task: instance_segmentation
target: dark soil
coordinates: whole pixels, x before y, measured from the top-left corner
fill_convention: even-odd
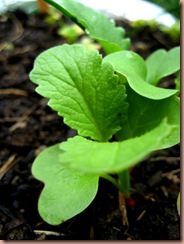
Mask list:
[[[176,206],[176,201],[180,185],[179,169],[180,165],[180,146],[178,145],[166,150],[157,151],[144,161],[133,169],[131,175],[132,191],[131,198],[127,203],[127,211],[129,223],[129,227],[123,226],[121,214],[118,205],[118,193],[112,184],[105,180],[101,179],[97,196],[90,206],[82,213],[62,224],[57,226],[48,225],[41,219],[37,211],[37,203],[43,184],[33,178],[31,171],[32,162],[37,154],[44,148],[60,141],[64,141],[74,133],[64,124],[63,120],[47,106],[47,100],[39,96],[35,91],[35,86],[29,79],[28,75],[33,66],[33,62],[38,54],[50,47],[64,43],[66,40],[57,34],[58,22],[53,25],[46,24],[44,15],[27,15],[18,11],[14,13],[8,13],[0,18],[0,181],[0,239],[7,240],[180,240],[180,220]],[[176,42],[157,28],[153,29],[147,26],[136,31],[126,21],[118,20],[117,23],[125,28],[132,39],[132,45],[131,49],[141,54],[144,58],[151,52],[159,48],[169,49],[179,44],[179,40]],[[172,77],[164,82],[168,86],[174,86]]]

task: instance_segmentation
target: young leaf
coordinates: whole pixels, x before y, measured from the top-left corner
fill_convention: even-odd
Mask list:
[[[165,139],[163,144],[163,148],[167,148],[179,143],[180,139],[180,100],[178,97],[174,96],[165,99],[159,100],[154,100],[143,97],[134,92],[127,84],[126,88],[127,96],[127,102],[129,106],[127,113],[127,120],[123,122],[121,130],[117,132],[118,140],[125,140],[130,138],[139,136],[145,133],[150,130],[154,129],[165,117],[167,117],[168,123],[176,126],[172,133]]]
[[[146,80],[147,82],[156,86],[160,80],[162,78],[172,74],[179,70],[180,70],[180,47],[176,47],[171,49],[167,52],[166,50],[162,49],[160,49],[154,52],[148,57],[146,61],[147,69],[147,75]]]
[[[179,91],[175,90],[156,87],[150,84],[146,81],[147,69],[145,61],[137,54],[131,51],[121,51],[109,55],[107,56],[103,59],[103,63],[111,63],[113,66],[115,71],[126,77],[127,80],[131,88],[141,96],[156,100],[164,99],[173,95],[177,93]]]
[[[46,184],[40,196],[38,204],[38,209],[41,216],[46,222],[53,225],[57,225],[71,218],[84,210],[92,201],[96,195],[98,187],[98,183],[99,177],[95,175],[82,175],[74,170],[69,169],[64,167],[61,163],[59,159],[59,155],[61,152],[59,148],[59,144],[57,144],[48,148],[47,148],[38,155],[33,164],[32,169],[32,173],[34,177]]]
[[[97,142],[86,139],[80,136],[78,136],[71,138],[66,142],[61,143],[60,147],[63,151],[60,158],[63,164],[67,166],[87,173],[88,172],[97,174],[110,173],[116,173],[124,170],[129,168],[139,162],[144,158],[151,152],[160,148],[162,148],[163,140],[173,131],[173,126],[167,124],[165,120],[156,127],[156,128],[138,137],[130,139],[120,142]]]
[[[101,13],[99,13],[94,10],[90,8],[85,6],[78,2],[70,0],[60,0],[59,5],[56,1],[50,0],[44,0],[48,3],[53,6],[60,11],[66,16],[72,20],[86,31],[87,34],[92,38],[98,41],[103,47],[106,53],[110,53],[126,49],[128,49],[130,45],[130,41],[128,38],[124,38],[125,34],[125,32],[123,28],[119,27],[115,27],[115,21],[111,20],[105,15]]]
[[[64,45],[52,48],[42,53],[35,61],[34,68],[30,73],[30,77],[33,82],[39,85],[36,90],[40,94],[50,99],[49,103],[50,107],[57,111],[60,115],[64,117],[64,122],[72,128],[78,130],[78,133],[83,136],[88,136],[95,140],[104,141],[108,141],[120,128],[119,124],[120,124],[124,116],[126,105],[124,101],[126,96],[124,85],[118,83],[118,77],[114,73],[112,66],[109,64],[102,64],[102,58],[96,50],[88,51],[81,45],[77,44],[71,46],[66,44]]]

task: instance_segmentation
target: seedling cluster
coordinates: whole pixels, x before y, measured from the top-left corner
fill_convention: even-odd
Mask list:
[[[48,147],[37,156],[33,164],[32,173],[38,179],[46,184],[40,196],[38,206],[39,212],[43,219],[50,224],[57,225],[71,218],[84,210],[93,200],[97,194],[99,179],[101,177],[108,179],[127,197],[130,193],[130,168],[137,164],[153,151],[170,147],[178,143],[180,139],[180,110],[179,89],[167,89],[158,87],[159,81],[165,77],[180,71],[180,48],[176,47],[168,51],[161,49],[154,52],[145,60],[133,51],[128,50],[130,46],[130,40],[126,38],[124,28],[116,27],[114,22],[110,20],[104,15],[93,10],[77,2],[70,0],[61,0],[59,5],[53,0],[45,0],[76,23],[93,39],[99,42],[106,54],[103,59],[98,50],[88,50],[81,44],[66,44],[50,48],[39,55],[35,61],[33,69],[30,74],[30,79],[37,85],[36,92],[49,99],[48,105],[64,118],[65,124],[76,130],[78,134],[64,142]]]

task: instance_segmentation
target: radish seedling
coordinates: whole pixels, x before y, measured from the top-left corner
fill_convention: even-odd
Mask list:
[[[180,71],[179,47],[174,48],[169,51],[159,50],[153,53],[145,61],[136,53],[127,50],[129,46],[129,40],[124,37],[124,29],[117,27],[104,15],[71,0],[61,0],[59,5],[51,0],[46,0],[84,29],[89,36],[99,42],[107,55],[103,58],[97,50],[86,50],[84,46],[80,44],[64,45],[50,48],[38,56],[34,63],[34,67],[30,74],[31,80],[38,85],[36,92],[49,99],[48,105],[55,110],[63,117],[66,124],[78,132],[76,136],[46,149],[39,154],[33,163],[32,172],[36,179],[44,182],[45,186],[41,194],[38,207],[40,214],[45,221],[53,225],[59,224],[71,218],[81,212],[90,204],[97,194],[99,178],[103,177],[109,180],[127,197],[130,193],[130,179],[129,172],[130,168],[138,163],[153,151],[170,147],[178,143],[180,138],[179,126],[180,122],[180,102],[178,96],[179,91],[175,89],[166,89],[157,87],[159,81],[164,77]],[[119,180],[116,181],[115,174]]]

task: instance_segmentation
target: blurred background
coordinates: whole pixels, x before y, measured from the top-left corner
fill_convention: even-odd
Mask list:
[[[170,26],[174,24],[180,17],[180,0],[166,0],[168,1],[162,0],[99,0],[77,0],[85,5],[106,13],[110,16],[114,18],[122,17],[126,19],[131,21],[142,20],[155,20],[160,23],[166,26]],[[19,9],[23,10],[27,13],[32,13],[38,10],[37,0],[0,0],[0,14],[6,11],[10,11],[12,10]]]

